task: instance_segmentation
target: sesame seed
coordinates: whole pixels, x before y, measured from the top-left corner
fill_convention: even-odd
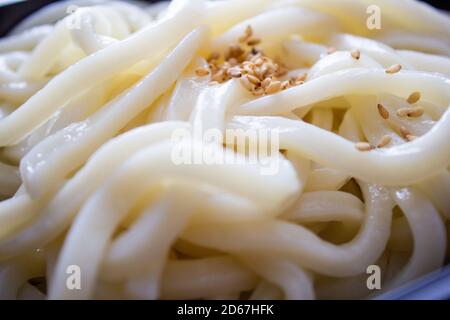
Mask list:
[[[231,68],[231,64],[227,61],[225,62],[224,63],[221,68],[223,70],[226,72],[227,69]]]
[[[263,88],[259,88],[255,90],[252,92],[255,96],[260,96],[264,95],[264,90]]]
[[[228,58],[238,58],[245,52],[241,47],[241,46],[237,44],[233,44],[229,46]]]
[[[279,81],[272,81],[269,85],[265,90],[266,94],[273,94],[279,92],[281,89],[282,83]]]
[[[416,91],[417,92],[413,92],[407,99],[407,101],[409,104],[413,104],[419,101],[421,97],[421,93]]]
[[[261,70],[261,68],[258,68],[258,67],[254,69],[254,77],[255,75],[258,79],[263,80],[265,78]]]
[[[247,90],[252,91],[255,89],[254,83],[253,85],[248,78],[248,76],[245,76],[240,78],[241,83]]]
[[[351,55],[354,59],[359,60],[361,55],[360,51],[356,49],[351,51]]]
[[[279,67],[279,69],[276,74],[277,77],[281,77],[285,76],[288,72],[288,70],[287,69],[283,67]]]
[[[220,59],[220,53],[216,52],[212,52],[209,57],[208,60],[209,62],[212,61]]]
[[[217,64],[213,63],[209,63],[209,67],[210,69],[213,73],[217,71],[218,69],[218,68]]]
[[[238,65],[239,62],[238,61],[236,58],[230,58],[228,61],[229,64],[234,67],[234,66]]]
[[[270,84],[272,80],[271,78],[265,78],[262,82],[261,84],[262,88],[267,88]]]
[[[261,83],[261,81],[256,77],[252,75],[247,75],[248,80],[253,84],[257,86],[259,86]]]
[[[245,31],[246,35],[251,36],[253,35],[253,29],[251,25],[248,25]]]
[[[424,109],[420,107],[416,107],[418,108],[414,108],[414,110],[407,115],[410,117],[421,117],[424,113]]]
[[[254,72],[255,68],[251,66],[253,65],[248,64],[243,66],[243,70],[246,74],[253,75],[254,75]]]
[[[199,68],[195,70],[195,74],[200,77],[202,77],[206,76],[210,74],[210,71],[208,69],[204,68]]]
[[[261,43],[261,39],[257,38],[253,38],[255,39],[251,39],[247,41],[247,45],[249,46],[253,46],[257,45]]]
[[[360,151],[369,151],[373,149],[371,145],[369,143],[365,142],[359,142],[355,144],[355,147]]]
[[[390,115],[387,109],[385,109],[385,108],[382,104],[378,104],[378,109],[379,113],[383,119],[388,119]]]
[[[235,68],[231,68],[227,70],[227,74],[232,78],[240,78],[242,75],[242,70],[236,67]]]
[[[409,117],[413,118],[420,117],[424,114],[424,109],[421,107],[411,107],[409,108],[401,108],[397,110],[397,115],[400,117]]]
[[[410,133],[408,129],[406,127],[402,126],[400,127],[400,131],[402,138],[407,139],[407,136],[411,134]]]
[[[392,137],[388,135],[384,135],[386,136],[383,136],[377,146],[377,148],[382,148],[386,146],[391,143],[392,139]]]
[[[261,72],[264,77],[266,77],[276,72],[276,67],[273,63],[269,62],[267,63],[265,63],[261,68]]]
[[[305,81],[307,78],[308,74],[307,73],[303,73],[296,77],[295,80],[296,81]]]
[[[264,57],[263,57],[262,53],[252,54],[250,52],[250,59],[247,59],[251,62],[257,64],[257,65],[260,64],[262,65],[265,61]]]
[[[243,43],[247,41],[248,39],[252,37],[253,33],[253,29],[250,24],[246,27],[246,29],[243,36],[239,38],[239,42]]]
[[[403,67],[399,64],[396,64],[389,67],[389,68],[384,71],[388,74],[394,74],[399,72],[402,68]]]
[[[220,83],[224,81],[224,71],[222,70],[218,70],[213,76],[211,80],[214,81],[216,81]]]
[[[256,66],[260,67],[261,66],[263,65],[264,61],[262,58],[257,58],[255,62],[254,62]]]

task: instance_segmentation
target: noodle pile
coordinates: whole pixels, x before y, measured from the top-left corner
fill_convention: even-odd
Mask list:
[[[413,0],[176,0],[149,6],[139,2],[85,0],[53,4],[30,16],[0,42],[0,299],[365,299],[399,286],[440,267],[446,263],[450,213],[450,18],[428,6]],[[229,144],[194,139],[193,149],[205,147],[244,161],[237,163],[175,164],[172,150],[188,141],[174,142],[173,132],[194,133],[198,128],[215,130],[227,137],[228,132],[264,130],[278,139],[276,174],[263,174],[267,163],[245,161],[257,151],[242,146],[246,139]],[[367,288],[368,266],[379,266],[382,278],[381,290],[372,291]],[[369,6],[380,11],[382,29],[368,28]],[[75,269],[80,271],[80,288],[69,287]]]

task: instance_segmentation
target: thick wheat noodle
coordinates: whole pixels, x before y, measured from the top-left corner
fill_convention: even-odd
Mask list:
[[[141,32],[94,55],[82,61],[75,67],[54,78],[44,89],[30,99],[11,115],[0,121],[0,145],[9,145],[20,141],[27,134],[47,120],[59,107],[77,94],[127,68],[146,58],[146,52],[153,43],[164,43],[167,48],[179,41],[186,32],[196,26],[187,17],[195,14],[192,7],[180,13],[146,29]],[[164,47],[160,47],[160,51],[164,51]],[[117,56],[121,57],[118,61]]]
[[[427,135],[410,143],[384,150],[375,150],[365,153],[359,152],[352,143],[333,133],[328,132],[306,123],[275,117],[236,117],[231,124],[230,128],[266,128],[278,131],[280,136],[280,146],[285,149],[289,149],[317,162],[323,165],[337,169],[355,177],[382,185],[407,185],[437,173],[448,164],[450,156],[450,150],[444,147],[450,133],[450,110],[443,117]],[[333,158],[328,157],[329,151],[333,150]],[[384,175],[387,171],[391,175]]]
[[[215,165],[204,168],[194,167],[173,165],[170,160],[170,154],[173,147],[171,143],[164,143],[156,147],[152,147],[139,153],[124,164],[125,167],[120,169],[116,176],[117,182],[111,184],[100,190],[89,200],[81,211],[80,216],[72,229],[64,248],[57,267],[55,278],[50,289],[50,297],[54,297],[68,294],[67,299],[74,294],[88,297],[93,286],[96,275],[99,262],[92,259],[80,259],[87,256],[80,251],[79,240],[90,242],[90,252],[95,256],[100,257],[104,252],[107,239],[111,236],[113,231],[124,217],[132,204],[137,200],[140,190],[144,191],[166,176],[169,171],[171,177],[179,176],[186,179],[196,178],[200,181],[210,182],[214,181],[213,185],[224,188],[258,201],[262,210],[273,210],[283,204],[283,200],[298,188],[293,170],[287,163],[280,169],[280,177],[273,177],[268,185],[275,187],[276,193],[257,182],[259,166],[219,166]],[[60,280],[65,274],[65,267],[66,261],[75,260],[79,262],[80,267],[86,266],[90,273],[85,272],[83,285],[85,289],[81,292],[69,292]],[[234,186],[234,181],[238,176],[246,183],[240,186]],[[142,168],[149,172],[154,172],[151,178],[142,175]],[[129,186],[129,180],[133,181],[132,189],[123,190],[123,186]],[[95,247],[88,239],[89,233],[94,238]],[[111,196],[120,201],[116,204],[111,203]],[[99,213],[106,214],[108,222],[106,225],[104,218]],[[77,228],[84,231],[81,240]],[[250,183],[255,183],[256,187],[250,187]],[[220,175],[216,172],[220,167]]]
[[[68,173],[80,166],[96,149],[113,136],[130,121],[149,105],[173,83],[192,58],[196,50],[201,45],[205,33],[205,29],[197,29],[187,36],[186,42],[182,42],[156,69],[122,96],[116,99],[85,121],[71,126],[45,140],[26,155],[21,163],[21,171],[28,189],[34,195],[44,194],[50,191],[62,181]],[[43,162],[39,156],[44,152],[51,156]],[[70,157],[72,161],[64,161]]]

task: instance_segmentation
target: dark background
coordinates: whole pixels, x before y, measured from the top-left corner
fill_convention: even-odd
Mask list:
[[[20,2],[15,4],[7,5],[0,5],[0,36],[4,35],[16,24],[22,19],[31,13],[42,7],[47,4],[57,0],[27,0],[29,1]],[[438,8],[450,11],[450,0],[423,0],[429,3]],[[147,2],[158,2],[158,0],[147,0]]]

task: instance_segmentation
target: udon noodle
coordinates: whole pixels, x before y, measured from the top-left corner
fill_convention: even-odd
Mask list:
[[[404,284],[444,265],[446,261],[450,213],[450,18],[415,0],[234,0],[178,0],[151,5],[139,2],[85,0],[55,3],[29,16],[0,42],[0,299],[357,299],[371,297]],[[179,149],[219,154],[235,162],[176,163],[173,152]],[[256,135],[259,147],[278,144],[269,157],[249,161],[258,151],[245,145],[251,137],[229,139],[233,132],[266,132],[271,139]],[[371,291],[367,285],[371,265],[381,270],[381,287]],[[204,139],[198,132],[216,132],[220,139]],[[174,140],[174,132],[191,135],[189,139]],[[377,14],[380,26],[372,26]]]

